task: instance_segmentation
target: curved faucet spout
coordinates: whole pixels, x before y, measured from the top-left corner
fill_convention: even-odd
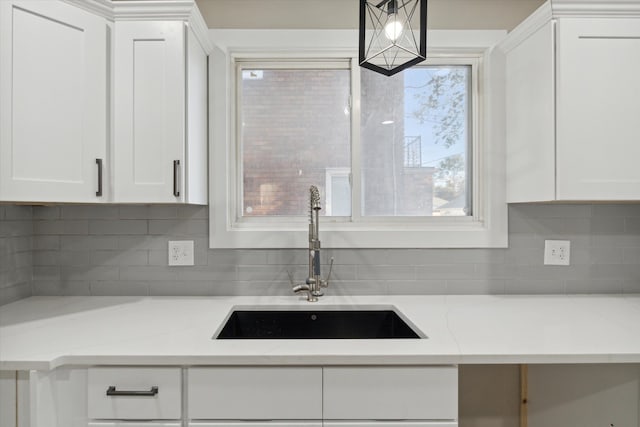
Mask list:
[[[293,292],[295,293],[306,292],[307,296],[307,301],[312,302],[317,302],[318,298],[314,295],[312,290],[312,286],[307,284],[300,284],[293,287]]]

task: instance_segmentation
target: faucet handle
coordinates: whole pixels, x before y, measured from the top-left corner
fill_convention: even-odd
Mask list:
[[[334,259],[332,256],[330,260],[330,265],[329,272],[326,279],[321,281],[320,286],[323,287],[328,287],[330,280],[331,277],[334,260]]]

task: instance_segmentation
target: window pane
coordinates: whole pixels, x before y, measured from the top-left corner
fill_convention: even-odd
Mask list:
[[[470,119],[470,66],[424,66],[410,68],[390,78],[365,69],[361,70],[362,88],[362,119],[361,123],[363,200],[363,216],[458,216],[471,215],[470,190],[471,186]]]
[[[350,143],[350,110],[349,105],[350,83],[350,73],[348,69],[269,69],[243,68],[239,79],[240,91],[240,110],[243,180],[243,216],[307,215],[309,208],[309,187],[314,184],[320,191],[322,199],[322,215],[326,214],[327,183],[334,186],[335,197],[339,196],[340,209],[334,209],[331,215],[345,215],[344,205],[344,184],[333,184],[328,172],[337,168],[350,171],[351,160]],[[350,186],[347,204],[349,208],[346,215],[350,215]]]
[[[350,168],[327,168],[326,195],[326,215],[335,216],[351,216],[351,196],[350,173]]]

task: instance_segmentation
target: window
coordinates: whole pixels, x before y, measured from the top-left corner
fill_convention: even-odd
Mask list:
[[[240,182],[242,182],[239,213],[243,217],[270,216],[306,216],[308,209],[308,188],[314,184],[326,195],[332,189],[325,186],[326,177],[337,169],[348,172],[351,164],[350,73],[348,60],[338,64],[318,61],[308,61],[303,63],[281,62],[253,62],[237,61],[238,78],[236,82],[238,104],[237,133],[242,164]],[[322,209],[322,215],[350,215],[350,200],[341,200],[340,209]],[[350,197],[350,191],[343,188],[336,188],[342,197]],[[338,185],[337,174],[330,185]]]
[[[501,140],[496,137],[488,147],[486,122],[492,101],[482,86],[488,84],[488,46],[442,49],[425,63],[388,78],[358,66],[353,52],[341,49],[312,52],[301,48],[252,50],[223,43],[225,50],[212,55],[212,88],[211,247],[305,247],[311,184],[319,188],[322,200],[321,239],[324,247],[506,247],[506,206],[499,178],[504,165],[500,163]],[[497,34],[479,37],[485,44]],[[303,36],[294,43],[305,43]]]
[[[363,196],[362,216],[466,216],[472,213],[471,182],[471,139],[472,113],[470,103],[473,91],[472,65],[451,65],[454,60],[449,59],[446,65],[421,65],[410,68],[392,77],[388,77],[365,69],[361,69],[361,149]]]
[[[324,216],[351,216],[352,189],[350,185],[351,155],[351,87],[349,63],[244,61],[237,60],[238,138],[241,155],[241,202],[237,212],[243,217],[268,216],[305,216],[308,209],[307,192],[310,185],[317,185],[325,198]],[[426,65],[413,67],[391,78],[360,68],[361,94],[354,94],[361,102],[360,152],[362,165],[362,216],[466,216],[472,213],[471,183],[470,102],[472,90],[471,65]]]

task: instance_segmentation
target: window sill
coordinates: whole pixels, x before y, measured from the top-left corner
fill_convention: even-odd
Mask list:
[[[324,248],[506,248],[508,243],[506,211],[504,218],[494,217],[491,223],[475,221],[471,218],[446,219],[425,224],[415,224],[371,223],[363,224],[320,222],[320,239]],[[306,224],[296,223],[276,229],[270,224],[249,224],[245,223],[220,230],[211,229],[210,246],[216,248],[302,248],[307,246],[308,236]]]

